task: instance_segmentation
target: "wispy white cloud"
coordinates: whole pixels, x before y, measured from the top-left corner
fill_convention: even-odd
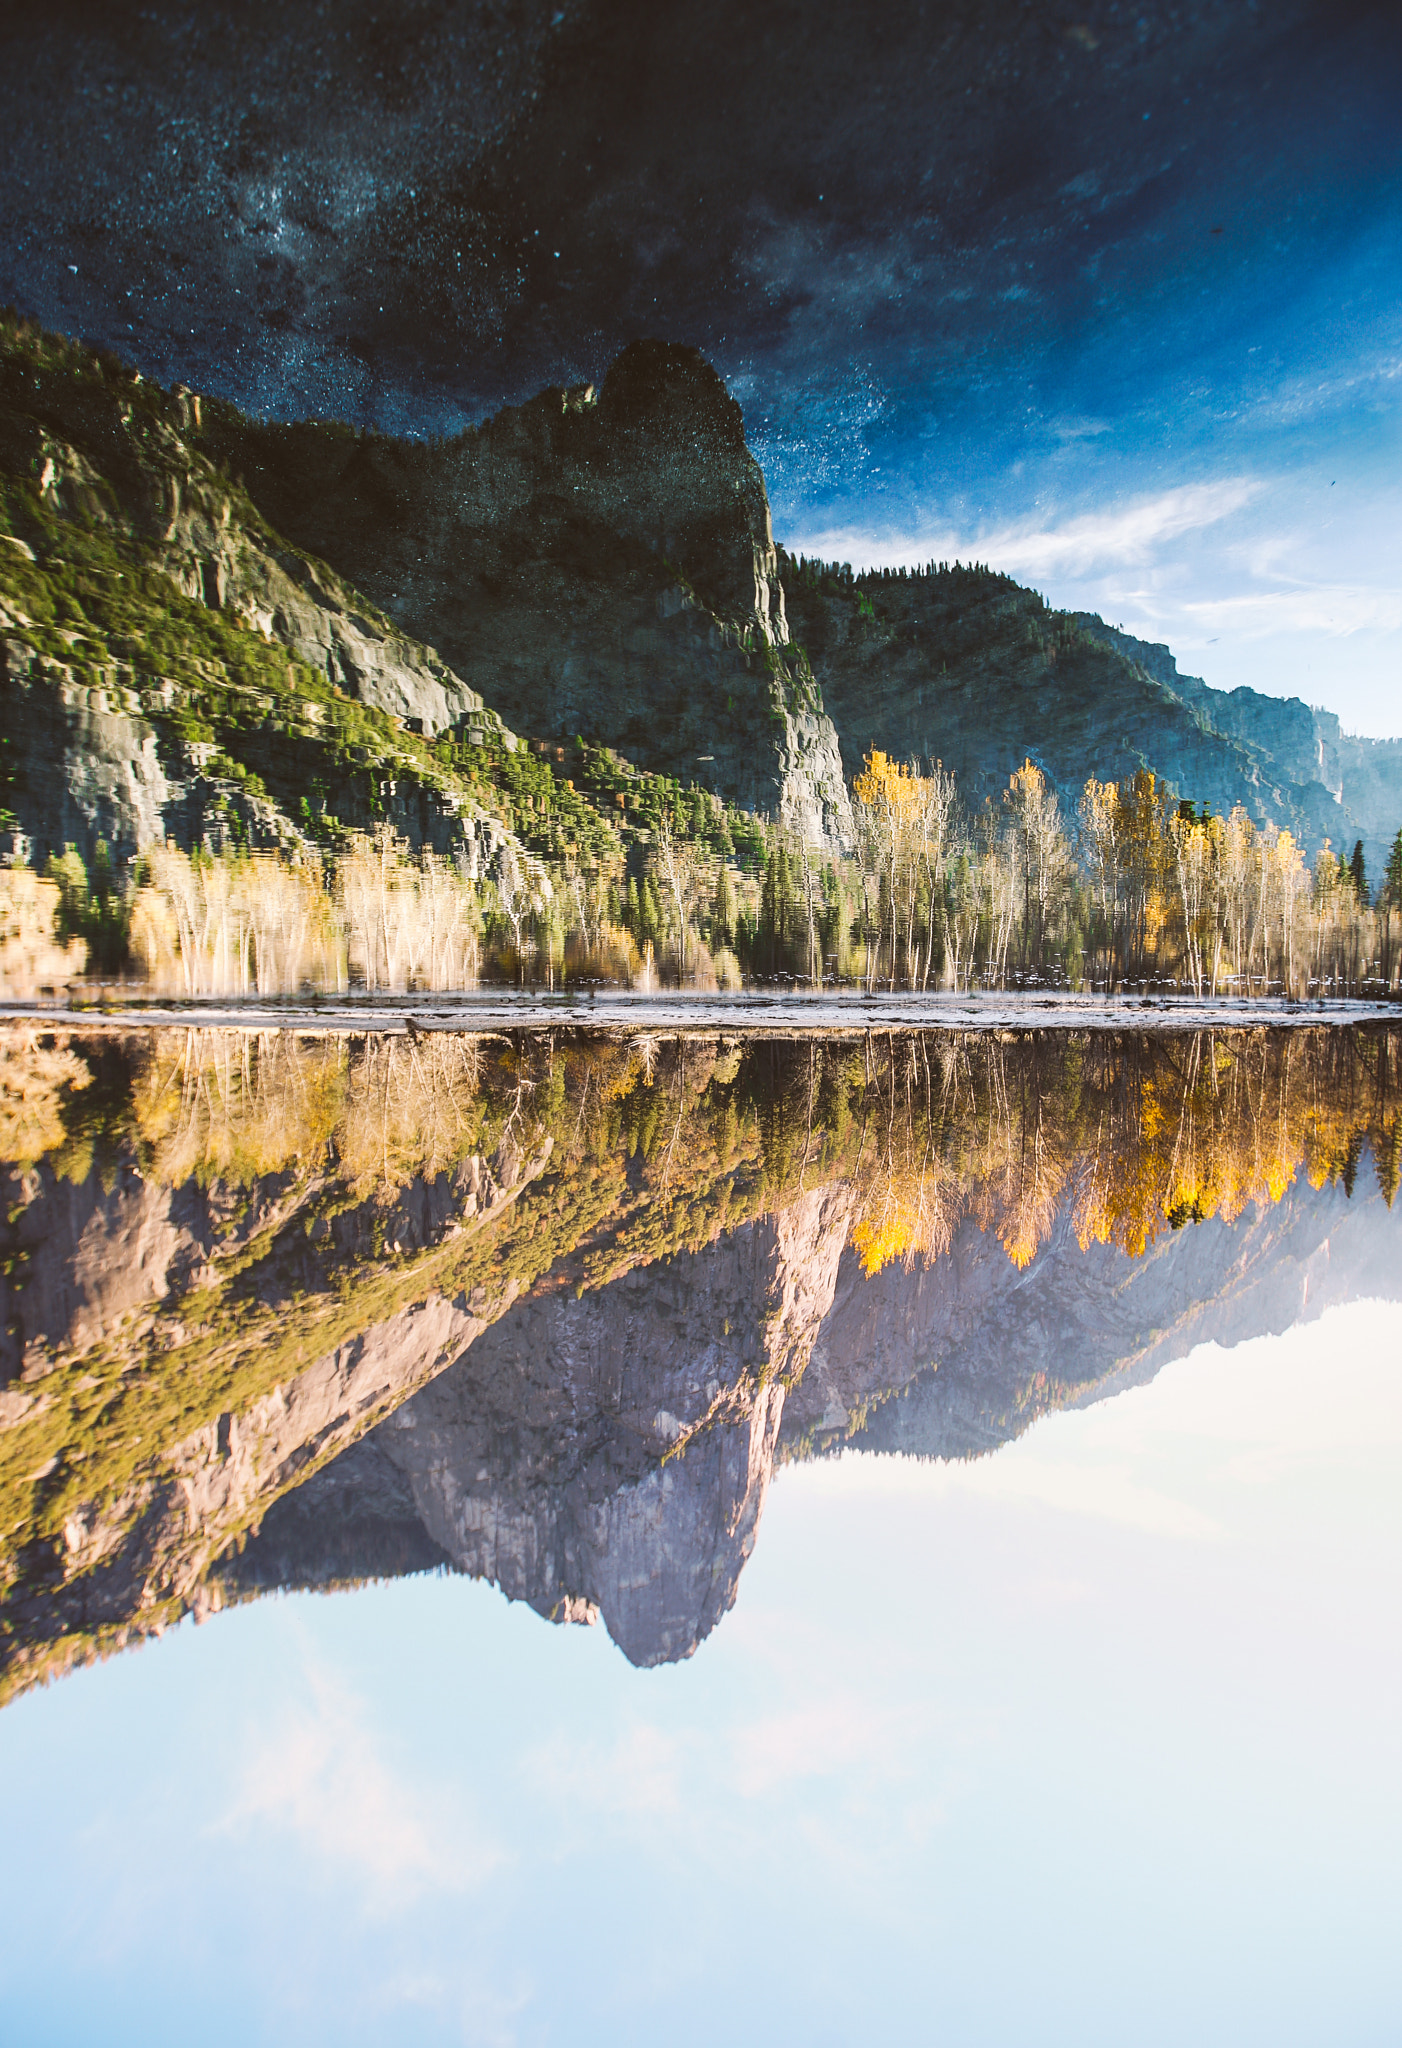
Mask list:
[[[1008,527],[981,538],[981,556],[997,565],[1017,568],[1034,575],[1082,572],[1103,564],[1145,562],[1167,543],[1220,522],[1251,503],[1265,487],[1256,479],[1237,477],[1180,488],[1069,520],[1065,524],[1033,531]]]
[[[1307,632],[1339,637],[1364,630],[1395,631],[1402,627],[1402,590],[1329,583],[1309,586],[1247,591],[1211,599],[1183,601],[1177,612],[1204,632],[1228,633],[1238,638],[1257,638],[1272,634]]]
[[[872,567],[912,565],[931,559],[980,559],[1004,570],[1034,577],[1088,572],[1096,568],[1149,562],[1165,545],[1225,520],[1255,501],[1266,487],[1260,479],[1238,476],[1175,488],[1047,526],[1024,522],[963,534],[950,530],[898,537],[850,527],[817,532],[793,543],[800,551]]]
[[[737,1788],[746,1799],[783,1793],[793,1780],[870,1773],[874,1759],[904,1757],[917,1718],[909,1708],[895,1710],[870,1697],[840,1693],[742,1725],[735,1730],[733,1771]]]
[[[243,1835],[265,1829],[291,1835],[310,1856],[356,1875],[372,1912],[403,1909],[427,1893],[464,1891],[481,1883],[503,1860],[501,1851],[402,1776],[382,1754],[358,1701],[326,1671],[308,1667],[310,1701],[274,1727],[262,1731],[245,1764],[235,1797],[215,1830]]]

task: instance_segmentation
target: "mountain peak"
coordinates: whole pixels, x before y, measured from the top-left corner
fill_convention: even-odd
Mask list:
[[[738,402],[730,395],[721,376],[698,348],[655,339],[639,339],[623,350],[607,371],[600,397],[600,413],[612,426],[623,429],[701,430],[710,439],[731,444],[738,451],[745,452],[743,416]]]

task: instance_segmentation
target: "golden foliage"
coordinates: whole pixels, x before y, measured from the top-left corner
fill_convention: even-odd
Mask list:
[[[0,1033],[0,1160],[23,1172],[63,1144],[62,1104],[66,1093],[88,1087],[92,1078],[88,1067],[69,1047],[53,1043],[27,1025]]]
[[[61,946],[55,935],[60,892],[56,883],[41,879],[25,867],[0,868],[0,992],[13,999],[30,999],[47,989],[59,988],[83,974],[86,966],[86,945],[76,937]]]

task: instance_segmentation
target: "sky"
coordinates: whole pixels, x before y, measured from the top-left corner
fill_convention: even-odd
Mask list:
[[[1228,1352],[1207,1345],[1112,1401],[1047,1417],[995,1456],[949,1466],[856,1456],[786,1470],[775,1483],[734,1610],[686,1664],[633,1670],[597,1628],[555,1628],[481,1584],[430,1576],[339,1595],[264,1599],[67,1678],[0,1713],[0,2036],[32,2048],[182,2044],[223,2043],[526,2044],[944,2044],[944,2048],[1241,2048],[1378,2048],[1397,2039],[1402,1779],[1395,1740],[1402,1700],[1402,1308],[1362,1302]]]
[[[0,294],[35,316],[267,414],[335,414],[414,434],[451,430],[548,383],[596,379],[624,343],[648,332],[703,347],[740,396],[786,545],[859,564],[975,556],[1174,649],[1188,672],[1323,702],[1360,732],[1401,732],[1402,618],[1397,572],[1402,334],[1402,13],[1388,0],[904,0],[643,5],[640,0],[459,4],[459,0],[55,0],[0,27]]]

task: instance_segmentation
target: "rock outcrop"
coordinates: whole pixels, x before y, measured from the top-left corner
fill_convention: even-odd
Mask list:
[[[134,1399],[152,1439],[147,1457],[127,1456],[124,1476],[76,1499],[53,1545],[4,1530],[4,1603],[0,1634],[9,1686],[83,1657],[95,1643],[117,1643],[219,1605],[220,1591],[205,1584],[212,1560],[283,1492],[347,1449],[416,1389],[462,1354],[516,1298],[520,1284],[507,1273],[467,1287],[436,1285],[432,1268],[410,1274],[359,1315],[298,1284],[317,1260],[301,1225],[323,1184],[292,1173],[272,1174],[250,1192],[192,1179],[170,1186],[146,1178],[129,1154],[79,1178],[56,1174],[48,1163],[21,1179],[21,1206],[4,1229],[5,1268],[0,1283],[0,1432],[42,1429],[53,1375],[76,1358],[89,1368],[80,1387],[137,1378],[167,1352],[163,1397]],[[467,1158],[453,1174],[405,1185],[388,1217],[363,1204],[343,1210],[317,1233],[325,1248],[362,1243],[361,1287],[384,1262],[373,1250],[389,1232],[396,1253],[410,1243],[458,1250],[500,1217],[545,1168],[549,1147],[531,1159],[504,1145],[493,1159]],[[272,1247],[272,1266],[222,1330],[208,1322],[207,1298],[224,1273]],[[229,1404],[193,1429],[179,1424],[223,1385]],[[63,1480],[61,1453],[29,1478]],[[156,1314],[178,1301],[182,1320]],[[17,1551],[28,1555],[16,1585]]]
[[[900,576],[795,561],[775,545],[765,484],[736,403],[697,350],[648,340],[631,345],[595,386],[548,390],[443,443],[413,443],[324,423],[260,423],[179,387],[167,395],[115,362],[10,325],[0,337],[0,478],[36,494],[44,531],[0,533],[0,630],[14,730],[0,794],[39,858],[70,839],[88,854],[99,836],[122,852],[163,833],[185,842],[296,843],[320,816],[356,828],[386,817],[414,844],[467,853],[478,867],[533,820],[552,858],[579,847],[643,853],[626,791],[577,796],[564,752],[576,738],[614,751],[613,768],[698,787],[837,849],[852,842],[847,782],[870,749],[953,767],[970,806],[996,795],[1029,755],[1073,807],[1088,776],[1118,781],[1147,766],[1185,797],[1292,832],[1308,851],[1361,838],[1375,875],[1402,815],[1402,743],[1352,739],[1329,714],[1180,676],[1168,650],[1118,634],[1097,618],[1057,613],[1006,577],[959,566]],[[134,560],[82,549],[88,611],[74,610],[65,530],[137,545],[188,609],[167,622],[149,589],[140,664],[117,615],[136,591]],[[548,803],[511,812],[500,762],[520,733],[561,766]],[[362,705],[380,724],[353,734],[307,696],[311,677],[335,706]],[[217,648],[191,626],[204,613],[245,636]],[[471,766],[417,744],[448,732],[472,754]],[[163,671],[177,627],[184,658]],[[269,648],[289,663],[269,677]]]
[[[442,648],[452,667],[519,730],[558,739],[578,734],[619,747],[635,763],[702,783],[744,809],[780,815],[813,836],[846,837],[849,823],[839,740],[789,630],[763,475],[745,443],[741,410],[697,350],[641,341],[619,356],[600,386],[548,391],[448,443],[420,446],[313,424],[264,426],[207,403],[202,443],[237,470],[273,526],[334,565],[412,632]]]
[[[840,1187],[724,1238],[706,1252],[634,1273],[580,1302],[561,1296],[517,1303],[459,1360],[334,1463],[272,1507],[257,1537],[214,1569],[220,1599],[277,1586],[315,1586],[443,1565],[490,1581],[554,1621],[603,1621],[632,1662],[650,1664],[690,1655],[733,1602],[775,1462],[848,1448],[945,1459],[986,1454],[1023,1433],[1048,1406],[1089,1403],[1144,1380],[1203,1341],[1235,1345],[1366,1295],[1402,1298],[1396,1221],[1376,1189],[1313,1188],[1301,1181],[1276,1206],[1166,1234],[1139,1259],[1104,1244],[1082,1248],[1065,1214],[1029,1266],[1019,1271],[994,1235],[967,1221],[945,1257],[867,1276],[845,1240],[850,1206]]]
[[[247,655],[283,686],[303,755],[335,793],[338,823],[364,826],[385,815],[416,845],[467,850],[482,866],[511,835],[487,806],[394,739],[395,728],[428,734],[456,724],[511,750],[516,738],[432,649],[416,643],[326,566],[286,545],[196,444],[199,403],[181,390],[168,396],[116,365],[37,343],[0,347],[0,462],[5,484],[20,483],[40,524],[33,541],[6,534],[0,566],[0,689],[6,712],[3,798],[22,854],[38,864],[70,843],[89,861],[100,839],[119,862],[151,842],[302,845],[307,781],[288,746],[273,749],[272,794],[239,772],[194,700],[213,690],[236,724],[279,722]],[[384,714],[379,730],[389,774],[375,790],[358,791],[347,759],[335,760],[327,714],[294,687],[298,664],[334,694]],[[105,617],[80,596],[74,569],[106,594]],[[218,616],[221,632],[202,636],[188,623],[202,611]],[[292,756],[280,781],[277,754]]]
[[[851,1195],[841,1188],[805,1196],[776,1215],[732,1231],[710,1248],[634,1272],[580,1300],[561,1292],[518,1302],[458,1360],[362,1443],[273,1508],[256,1537],[219,1569],[226,1592],[363,1575],[405,1549],[492,1582],[553,1620],[602,1620],[632,1662],[647,1665],[689,1656],[731,1605],[758,1531],[789,1388],[801,1381],[816,1333],[829,1307],[850,1219]]]

